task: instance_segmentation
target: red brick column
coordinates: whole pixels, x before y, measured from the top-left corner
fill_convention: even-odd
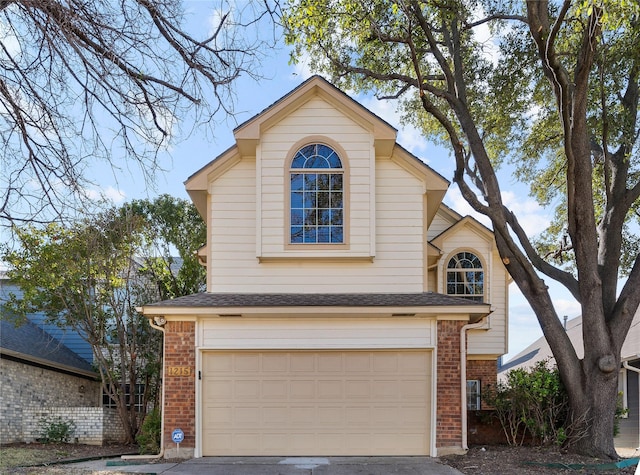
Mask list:
[[[489,386],[495,386],[497,382],[497,360],[467,360],[467,380],[481,380],[481,390]]]
[[[196,361],[195,338],[195,322],[184,322],[168,321],[165,326],[164,390],[164,427],[163,440],[166,458],[178,457],[189,458],[193,456],[195,447],[195,394],[196,376],[195,365]],[[184,440],[180,443],[179,451],[176,450],[177,446],[172,439],[172,431],[178,428],[184,432]]]
[[[461,448],[462,444],[461,391],[460,344],[460,332],[465,323],[464,321],[437,321],[437,328],[437,406],[436,447]]]

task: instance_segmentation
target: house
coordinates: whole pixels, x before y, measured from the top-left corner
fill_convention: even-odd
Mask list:
[[[470,217],[463,217],[441,203],[450,183],[396,142],[396,129],[317,75],[233,131],[236,144],[187,179],[186,189],[208,226],[208,243],[198,254],[207,268],[207,292],[146,305],[141,310],[164,335],[163,448],[165,457],[232,455],[435,455],[463,451],[467,444],[467,409],[479,409],[481,386],[496,381],[497,359],[507,351],[508,275],[499,257],[492,232]]]
[[[622,364],[619,371],[618,382],[622,406],[627,412],[619,421],[619,434],[613,439],[616,449],[629,449],[640,450],[640,312],[638,308],[632,322],[631,326],[621,350],[621,358]],[[528,368],[534,366],[537,362],[546,360],[553,361],[553,356],[550,348],[545,338],[541,337],[516,355],[507,363],[499,369],[499,378],[504,378],[509,371],[518,368]],[[580,316],[565,322],[565,328],[579,358],[583,358],[584,352],[582,325],[582,317]]]
[[[21,297],[21,289],[8,279],[5,271],[0,272],[0,443],[31,442],[39,438],[46,423],[59,421],[73,424],[74,442],[97,445],[121,440],[123,427],[115,410],[103,407],[104,398],[99,375],[92,366],[92,351],[90,346],[77,332],[48,323],[44,314],[30,313],[24,322],[15,321],[3,304],[13,295]]]

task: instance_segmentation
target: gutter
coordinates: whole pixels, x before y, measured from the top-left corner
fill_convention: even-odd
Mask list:
[[[480,322],[463,325],[460,331],[460,357],[461,379],[461,414],[462,436],[462,449],[466,451],[468,450],[468,441],[467,428],[468,424],[467,415],[467,403],[466,376],[467,372],[466,369],[467,363],[466,359],[467,353],[466,349],[467,337],[466,331],[474,329],[489,329],[487,317],[484,317]]]
[[[162,378],[161,419],[161,431],[160,450],[158,454],[127,455],[122,455],[121,460],[135,460],[158,459],[164,457],[164,415],[163,413],[165,405],[165,377]],[[157,316],[152,318],[147,318],[151,327],[163,333],[163,347],[162,362],[163,360],[162,370],[164,373],[165,349],[165,340],[164,336],[165,332],[164,325],[166,321],[164,317]],[[142,314],[142,308],[138,307],[136,311]]]

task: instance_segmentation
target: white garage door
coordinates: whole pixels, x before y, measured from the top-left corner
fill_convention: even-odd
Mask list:
[[[431,351],[323,351],[207,352],[203,354],[202,383],[202,447],[204,456],[223,455],[428,455],[430,446]]]

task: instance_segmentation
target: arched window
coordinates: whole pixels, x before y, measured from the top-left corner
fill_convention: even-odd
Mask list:
[[[292,161],[290,173],[290,240],[291,244],[344,243],[344,189],[343,180],[344,172],[341,160],[336,152],[330,147],[323,144],[317,143],[304,146],[295,155]]]
[[[484,273],[481,261],[477,256],[470,252],[459,252],[449,260],[447,267],[447,294],[460,297],[468,298],[472,300],[482,302],[484,299]]]

